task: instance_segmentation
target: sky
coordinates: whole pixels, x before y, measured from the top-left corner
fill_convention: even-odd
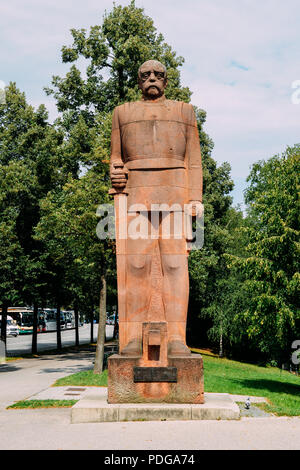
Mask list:
[[[186,59],[181,69],[182,85],[187,86],[193,91],[192,104],[204,109],[207,113],[206,131],[215,143],[213,158],[220,164],[225,161],[230,162],[235,188],[232,193],[234,204],[243,204],[243,192],[247,185],[246,180],[253,163],[283,152],[286,148],[300,142],[299,128],[300,118],[300,0],[173,0],[136,0],[136,6],[145,8],[145,13],[152,18],[157,29],[177,53]],[[51,121],[57,116],[54,99],[45,95],[43,88],[50,85],[52,75],[64,76],[69,69],[69,65],[61,63],[61,46],[72,44],[70,28],[88,28],[96,24],[101,24],[104,12],[112,10],[113,0],[11,0],[7,2],[0,1],[0,88],[14,80],[19,89],[25,92],[28,102],[34,106],[44,103],[49,111]],[[117,0],[116,4],[127,5],[130,0]]]

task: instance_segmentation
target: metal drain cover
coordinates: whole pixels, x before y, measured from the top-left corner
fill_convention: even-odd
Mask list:
[[[67,392],[71,391],[82,392],[86,390],[86,388],[72,387],[71,387],[66,390]]]

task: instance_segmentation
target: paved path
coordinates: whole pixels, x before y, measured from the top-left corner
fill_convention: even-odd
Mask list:
[[[55,410],[9,410],[0,413],[0,449],[67,449],[140,450],[192,450],[213,449],[217,450],[246,449],[252,450],[259,449],[299,449],[300,423],[300,418],[243,418],[239,421],[202,421],[113,423],[85,424],[70,424],[70,411],[61,409]]]
[[[48,388],[59,378],[91,368],[94,360],[94,353],[88,352],[76,352],[72,353],[67,353],[53,356],[47,355],[32,359],[26,359],[6,362],[6,365],[0,365],[0,411],[4,409],[13,402],[25,399],[36,393]]]
[[[246,449],[300,449],[300,418],[243,418],[239,421],[201,421],[157,422],[82,424],[70,425],[70,409],[42,410],[5,410],[6,406],[18,400],[26,398],[49,387],[56,379],[91,367],[94,354],[82,352],[57,356],[46,356],[41,358],[18,361],[0,367],[0,449],[82,449],[133,450],[137,449],[150,450]]]

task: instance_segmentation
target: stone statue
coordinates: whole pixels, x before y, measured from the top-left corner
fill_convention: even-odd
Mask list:
[[[174,226],[184,227],[184,208],[194,215],[201,216],[203,211],[202,200],[202,171],[200,145],[195,114],[192,105],[166,99],[164,92],[168,82],[166,67],[158,61],[150,60],[141,65],[138,72],[139,86],[142,92],[142,100],[123,104],[114,110],[111,143],[111,179],[114,195],[125,195],[127,211],[127,227],[137,216],[144,230],[143,236],[139,238],[128,235],[121,248],[117,246],[118,268],[119,308],[123,312],[119,317],[120,355],[129,358],[140,358],[138,364],[144,366],[167,366],[171,357],[188,358],[192,356],[186,344],[186,324],[189,292],[187,239],[184,230],[178,231]],[[168,236],[164,236],[164,227],[169,227]]]

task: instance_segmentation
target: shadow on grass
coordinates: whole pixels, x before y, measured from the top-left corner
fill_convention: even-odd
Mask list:
[[[220,358],[217,354],[210,350],[204,350],[197,348],[195,348],[191,347],[190,349],[192,353],[193,354],[197,354],[203,356],[207,356],[205,357],[220,359]]]
[[[230,381],[238,383],[245,387],[250,388],[257,390],[263,390],[268,391],[274,393],[281,393],[293,395],[300,396],[300,380],[299,385],[295,384],[282,382],[274,380],[264,379],[233,379]]]

